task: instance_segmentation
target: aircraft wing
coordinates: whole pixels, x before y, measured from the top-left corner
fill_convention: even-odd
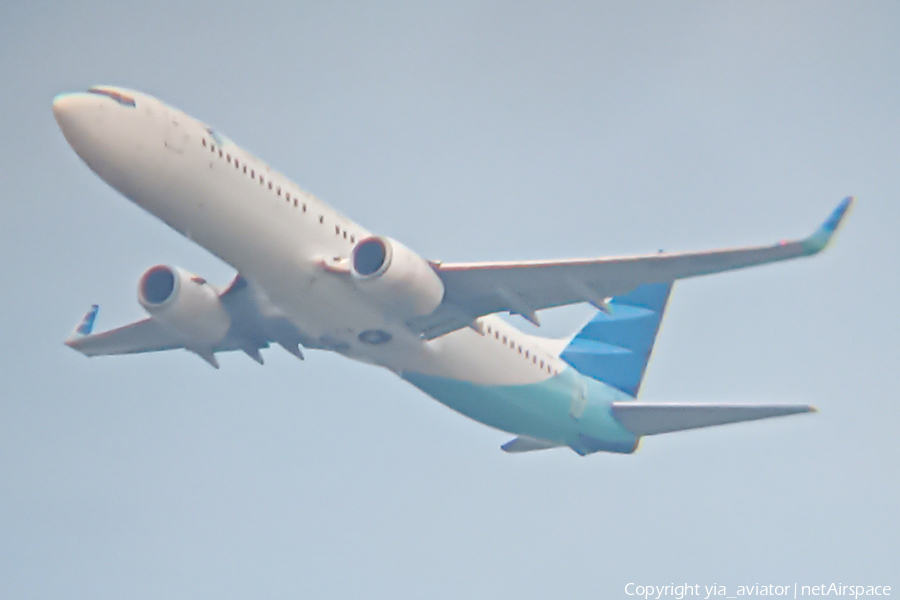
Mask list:
[[[538,310],[587,301],[602,310],[608,310],[606,299],[628,293],[643,284],[665,282],[813,255],[825,248],[853,202],[853,197],[843,200],[824,223],[810,236],[801,240],[785,241],[773,245],[682,253],[661,253],[639,256],[566,260],[481,263],[443,263],[434,267],[446,287],[443,303],[430,315],[411,320],[408,325],[428,340],[467,326],[478,328],[476,321],[479,316],[506,311],[520,315],[536,324]]]
[[[220,295],[220,301],[231,318],[231,327],[223,339],[211,347],[196,347],[191,344],[191,340],[164,326],[153,318],[148,318],[114,329],[98,333],[91,333],[99,309],[97,305],[92,306],[65,344],[87,356],[131,354],[180,349],[186,349],[198,355],[214,367],[219,368],[215,353],[219,352],[241,350],[262,365],[263,360],[260,351],[275,342],[299,358],[304,359],[300,346],[319,347],[299,332],[294,325],[281,315],[274,312],[258,289],[241,276],[237,276],[229,288]]]
[[[154,320],[149,318],[121,327],[100,333],[75,336],[65,341],[66,345],[88,356],[140,353],[167,350],[184,347],[184,343],[173,333],[165,329]]]

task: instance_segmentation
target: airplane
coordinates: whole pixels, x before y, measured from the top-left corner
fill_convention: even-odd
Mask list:
[[[92,331],[99,307],[94,305],[65,344],[89,357],[186,349],[218,369],[217,352],[241,351],[262,365],[261,350],[276,344],[303,360],[303,349],[327,350],[390,370],[444,405],[474,420],[516,436],[500,447],[511,454],[566,446],[582,456],[597,452],[634,453],[643,436],[815,411],[810,405],[677,403],[638,401],[641,383],[673,285],[677,280],[814,255],[826,247],[855,199],[846,197],[810,237],[770,245],[694,252],[564,260],[454,263],[427,260],[396,240],[369,232],[206,124],[149,95],[120,87],[96,86],[85,91],[56,95],[51,108],[70,147],[101,179],[143,209],[235,268],[237,275],[223,288],[177,266],[153,265],[138,280],[138,300],[149,317],[99,334]],[[539,326],[539,310],[588,302],[598,311],[571,339],[551,339],[522,332],[497,313],[510,313]]]

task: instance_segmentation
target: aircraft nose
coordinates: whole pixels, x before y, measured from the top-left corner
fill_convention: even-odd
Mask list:
[[[63,94],[59,94],[53,99],[52,108],[54,115],[58,122],[62,118],[66,111],[66,108],[71,105],[70,96],[72,94],[64,93]]]
[[[55,118],[62,129],[70,122],[75,112],[78,112],[78,105],[83,103],[83,101],[80,102],[82,94],[68,93],[63,93],[58,95],[53,99],[52,108]]]
[[[89,126],[95,111],[96,101],[87,94],[83,93],[66,93],[55,96],[52,105],[52,109],[57,122],[67,140],[76,150],[85,141],[85,137],[89,132]]]

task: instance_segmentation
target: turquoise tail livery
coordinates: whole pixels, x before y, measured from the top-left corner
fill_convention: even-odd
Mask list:
[[[672,282],[642,285],[629,294],[613,298],[607,305],[607,310],[601,311],[576,335],[562,353],[561,358],[580,373],[611,386],[634,398],[638,393],[672,287]]]

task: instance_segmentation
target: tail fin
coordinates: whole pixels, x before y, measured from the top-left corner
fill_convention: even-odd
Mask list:
[[[615,297],[609,302],[609,312],[598,312],[571,341],[560,356],[579,372],[616,388],[633,397],[637,396],[643,376],[669,296],[673,282],[644,284],[626,295]]]

